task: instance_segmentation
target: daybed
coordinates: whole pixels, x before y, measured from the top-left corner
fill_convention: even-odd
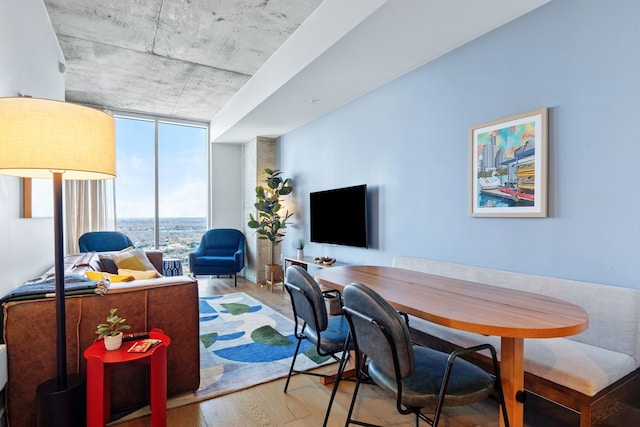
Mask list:
[[[110,308],[118,308],[118,314],[126,318],[133,331],[147,331],[153,328],[161,328],[172,340],[168,350],[167,380],[169,396],[196,390],[199,386],[199,376],[198,289],[196,280],[185,276],[175,276],[118,283],[112,283],[107,293],[103,296],[90,292],[66,297],[67,368],[69,373],[86,373],[86,361],[82,353],[96,339],[94,332],[98,323],[103,323]],[[4,339],[7,346],[8,373],[7,398],[7,409],[9,424],[13,427],[29,427],[35,425],[36,388],[39,384],[56,376],[55,298],[40,298],[32,300],[3,302],[4,328]],[[111,383],[111,412],[143,406],[147,401],[148,392],[147,365],[134,364],[120,367],[113,371]],[[67,256],[65,260],[67,273],[82,273],[87,270],[98,270],[102,268],[98,254],[93,253]],[[147,254],[157,270],[162,271],[162,254],[158,252]]]
[[[617,403],[623,402],[638,406],[640,397],[640,290],[490,269],[418,258],[398,256],[394,259],[393,266],[443,276],[542,294],[570,302],[583,308],[589,316],[589,327],[585,332],[571,337],[547,339],[525,339],[525,390],[540,396],[580,413],[580,427],[596,426],[615,410]],[[414,329],[416,341],[448,350],[456,346],[466,347],[481,343],[488,342],[500,349],[500,339],[448,328],[416,318],[411,318],[410,323]]]

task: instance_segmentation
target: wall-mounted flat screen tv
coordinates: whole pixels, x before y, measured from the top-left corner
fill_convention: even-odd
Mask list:
[[[354,186],[315,192],[310,193],[310,238],[311,242],[361,247],[367,247],[368,242],[367,211],[367,185],[362,185]]]

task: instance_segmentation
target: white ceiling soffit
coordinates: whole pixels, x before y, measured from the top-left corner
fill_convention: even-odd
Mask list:
[[[257,136],[280,136],[490,31],[552,0],[348,0],[325,0],[313,13],[214,117],[211,122],[211,140],[215,142],[243,143]]]

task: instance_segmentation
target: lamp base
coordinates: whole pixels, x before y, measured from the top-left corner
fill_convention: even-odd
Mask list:
[[[36,392],[37,414],[37,426],[42,427],[54,425],[61,427],[81,427],[86,425],[86,382],[84,376],[77,374],[72,374],[67,376],[67,388],[64,390],[58,390],[58,382],[56,377],[43,383],[38,386]]]

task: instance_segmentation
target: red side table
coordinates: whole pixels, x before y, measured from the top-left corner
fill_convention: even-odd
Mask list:
[[[133,362],[145,363],[150,365],[150,399],[151,421],[152,427],[166,427],[166,413],[167,379],[166,367],[167,361],[167,348],[170,343],[170,338],[159,329],[153,329],[149,334],[149,338],[161,339],[162,342],[143,353],[129,353],[128,349],[137,341],[125,342],[119,350],[107,351],[102,340],[95,342],[85,350],[84,356],[87,360],[87,427],[103,427],[108,420],[110,412],[110,370],[122,364]]]

